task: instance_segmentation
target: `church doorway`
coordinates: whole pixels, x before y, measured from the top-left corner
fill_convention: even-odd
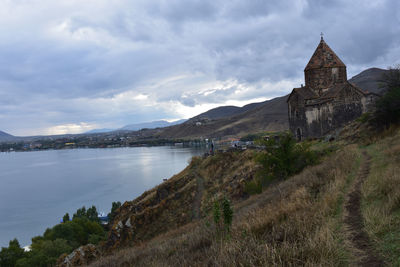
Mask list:
[[[302,140],[301,129],[299,128],[297,128],[296,135],[297,141],[301,141]]]

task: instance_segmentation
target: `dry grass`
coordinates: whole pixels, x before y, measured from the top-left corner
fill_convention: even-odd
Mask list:
[[[343,193],[357,167],[357,160],[359,156],[359,150],[354,146],[348,146],[332,155],[320,165],[307,168],[301,173],[279,184],[272,186],[261,194],[237,203],[234,208],[235,214],[230,237],[220,238],[216,237],[214,227],[208,224],[209,218],[182,227],[159,236],[147,242],[134,247],[121,250],[92,264],[92,266],[269,266],[274,265],[297,266],[312,266],[316,265],[331,266],[347,265],[348,261],[346,252],[342,243],[343,237],[340,230],[341,210]],[[215,166],[214,170],[209,169],[210,173],[202,173],[207,181],[222,171]],[[254,167],[253,165],[243,166],[243,170]],[[224,179],[214,182],[224,184]],[[232,165],[237,164],[233,160]]]
[[[391,131],[389,136],[368,147],[368,150],[373,159],[371,167],[371,173],[364,184],[362,189],[363,213],[365,221],[365,228],[369,235],[377,245],[379,250],[392,265],[400,266],[400,131]]]

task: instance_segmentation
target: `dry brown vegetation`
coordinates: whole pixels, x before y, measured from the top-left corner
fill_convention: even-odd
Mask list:
[[[155,230],[152,239],[147,239],[116,251],[111,255],[99,259],[92,266],[290,266],[345,266],[360,262],[360,255],[352,244],[348,228],[345,222],[346,215],[345,204],[354,185],[362,175],[360,230],[365,231],[371,250],[376,251],[378,257],[391,265],[400,265],[400,134],[399,128],[392,128],[378,136],[370,136],[366,142],[361,136],[362,146],[355,144],[346,145],[344,140],[332,144],[320,142],[313,142],[313,149],[328,151],[333,148],[332,153],[324,158],[321,164],[305,168],[300,174],[291,177],[285,181],[271,185],[260,194],[247,197],[243,190],[245,182],[252,180],[259,167],[254,161],[255,151],[235,152],[218,155],[204,159],[194,158],[189,167],[185,171],[170,179],[169,183],[178,184],[189,183],[191,193],[186,207],[179,207],[177,202],[165,211],[162,216],[151,218],[155,222],[148,228]],[[226,195],[234,202],[234,219],[230,234],[219,235],[212,218],[212,202]],[[163,225],[165,216],[169,218],[175,214],[174,208],[180,209],[200,209],[197,216],[186,223],[158,231],[157,226]],[[160,186],[144,195],[136,201],[149,201],[164,187]],[[190,203],[193,199],[199,198],[195,205]],[[370,156],[362,155],[366,150]],[[169,207],[168,200],[163,207]],[[369,171],[365,172],[366,164]]]
[[[392,266],[400,266],[400,131],[395,129],[389,129],[388,133],[384,134],[389,136],[380,140],[368,147],[369,154],[372,156],[371,173],[365,182],[362,189],[362,208],[365,221],[365,227],[367,232],[376,244],[381,253]]]
[[[272,186],[259,195],[255,195],[243,201],[237,201],[234,207],[235,214],[231,234],[224,237],[218,237],[215,233],[215,228],[210,222],[211,218],[207,217],[156,237],[150,241],[127,248],[121,250],[92,264],[92,266],[229,266],[258,266],[281,265],[295,266],[300,265],[322,265],[326,266],[347,265],[349,257],[342,242],[344,238],[341,229],[341,209],[344,192],[353,178],[359,165],[360,153],[358,148],[354,145],[343,148],[336,152],[319,165],[307,168],[299,174],[279,184]],[[230,165],[222,166],[218,163],[219,159],[209,158],[201,163],[208,167],[201,174],[206,182],[206,192],[211,192],[203,195],[203,206],[207,206],[207,199],[211,198],[216,188],[215,184],[231,186],[229,180],[224,180],[224,172],[239,168],[234,164],[239,164],[243,172],[256,168],[251,164],[246,165],[247,160],[237,162],[239,156],[233,154]]]

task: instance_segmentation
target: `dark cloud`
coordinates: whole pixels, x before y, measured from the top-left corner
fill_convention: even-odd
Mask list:
[[[221,105],[230,101],[251,101],[255,99],[268,98],[287,93],[302,82],[303,70],[319,41],[319,32],[324,32],[326,41],[347,65],[350,78],[365,67],[385,67],[399,63],[400,23],[400,2],[393,0],[357,1],[321,1],[317,0],[299,1],[180,0],[136,1],[118,0],[111,4],[107,1],[87,2],[62,0],[53,2],[39,1],[34,3],[9,1],[0,3],[0,129],[18,133],[42,131],[52,126],[85,122],[95,125],[124,124],[163,118],[176,118],[188,115],[188,110],[201,111],[200,107],[209,104]]]

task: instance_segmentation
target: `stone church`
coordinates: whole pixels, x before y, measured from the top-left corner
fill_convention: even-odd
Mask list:
[[[363,90],[348,82],[347,77],[346,65],[340,59],[325,42],[322,36],[319,44],[304,70],[305,76],[305,86],[293,89],[287,100],[288,106],[289,126],[291,131],[298,140],[302,140],[306,138],[317,138],[332,133],[336,130],[341,128],[346,123],[355,119],[368,110],[368,109],[375,100],[377,95]]]

